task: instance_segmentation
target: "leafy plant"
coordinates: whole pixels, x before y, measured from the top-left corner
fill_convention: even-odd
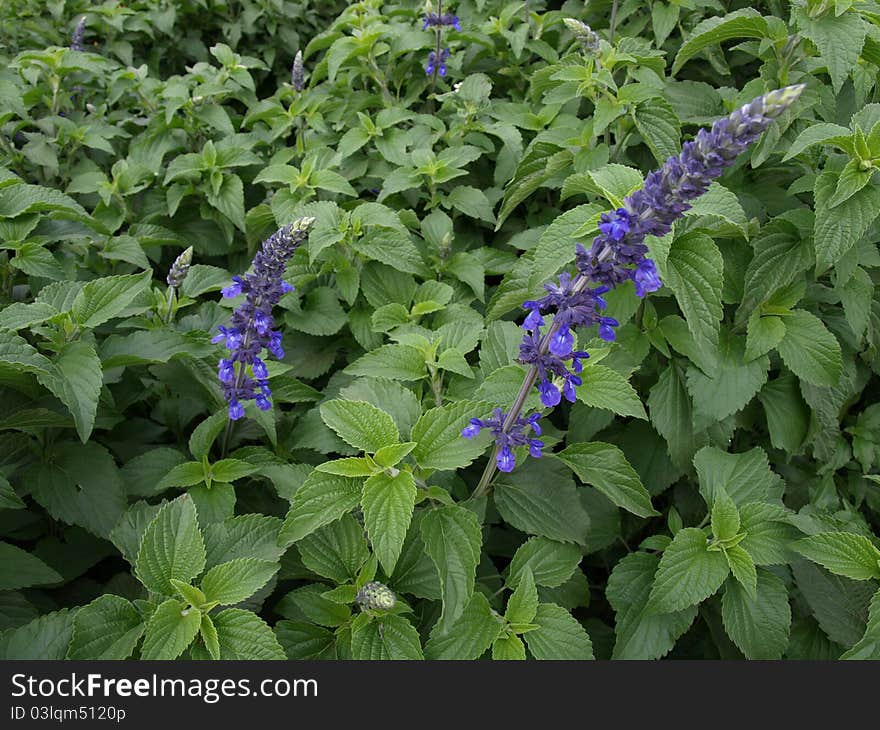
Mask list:
[[[61,659],[437,659],[880,658],[880,413],[878,408],[880,149],[880,10],[871,2],[499,2],[300,1],[43,3],[23,0],[0,7],[0,583],[0,657]]]

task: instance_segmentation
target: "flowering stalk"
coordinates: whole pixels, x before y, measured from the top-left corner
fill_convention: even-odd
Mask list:
[[[288,261],[298,246],[306,239],[315,218],[305,217],[281,228],[264,241],[253,262],[253,272],[241,277],[233,277],[233,284],[221,290],[225,298],[233,298],[245,293],[246,298],[234,312],[229,327],[221,326],[213,342],[224,342],[229,354],[218,362],[218,375],[227,401],[230,422],[244,417],[243,401],[254,400],[260,410],[269,410],[271,406],[271,391],[268,384],[268,369],[260,356],[264,348],[277,359],[283,358],[284,352],[281,343],[281,332],[274,329],[273,308],[284,294],[293,290],[293,286],[282,279]]]
[[[428,59],[425,69],[426,74],[432,78],[432,87],[436,80],[437,76],[445,77],[447,71],[446,62],[450,55],[449,48],[442,48],[442,32],[444,27],[451,27],[460,32],[461,28],[459,18],[451,13],[443,13],[443,0],[437,0],[437,12],[428,12],[423,19],[423,30],[435,28],[435,49],[429,53]]]
[[[305,86],[304,79],[304,67],[302,51],[300,49],[296,54],[292,65],[291,74],[291,84],[295,91],[302,92]]]
[[[583,359],[589,354],[574,349],[576,327],[598,325],[600,338],[612,341],[617,321],[601,314],[605,308],[604,293],[628,280],[633,280],[637,296],[641,297],[660,288],[662,283],[644,241],[647,235],[662,236],[670,231],[675,220],[691,207],[690,201],[705,193],[711,183],[786,109],[799,97],[804,87],[800,85],[776,90],[756,99],[713,124],[711,130],[701,129],[694,140],[684,143],[681,154],[669,158],[660,170],[649,173],[642,188],[624,199],[622,207],[611,213],[602,214],[598,227],[600,232],[589,250],[579,243],[576,248],[577,277],[563,272],[557,284],[546,284],[547,295],[541,299],[523,303],[529,314],[522,325],[526,332],[520,350],[519,362],[530,366],[513,404],[500,427],[490,426],[496,438],[496,458],[489,461],[473,496],[485,495],[505,449],[509,450],[510,438],[522,420],[520,413],[527,397],[536,381],[543,406],[554,407],[563,397],[574,403]],[[554,313],[554,319],[542,336],[543,315]],[[477,433],[469,425],[461,433],[467,439]],[[504,465],[512,469],[514,464],[505,454]]]
[[[183,283],[188,274],[192,262],[193,250],[192,245],[181,253],[175,260],[170,268],[166,278],[168,286],[166,306],[165,321],[167,324],[171,321],[176,291]]]
[[[72,32],[70,46],[69,45],[70,50],[81,52],[85,50],[83,43],[86,24],[86,16],[82,16],[75,27],[74,31]]]

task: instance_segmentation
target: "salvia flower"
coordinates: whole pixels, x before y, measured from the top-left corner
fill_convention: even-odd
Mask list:
[[[84,52],[85,48],[83,43],[86,24],[86,16],[82,16],[75,27],[71,35],[70,50]]]
[[[356,594],[355,601],[363,610],[384,611],[390,611],[396,604],[397,600],[393,591],[381,582],[376,581],[372,581],[363,585]]]
[[[597,55],[600,45],[600,39],[599,35],[583,22],[573,18],[564,18],[563,21],[568,28],[579,42],[584,52],[590,55]]]
[[[629,279],[634,281],[639,297],[658,289],[661,284],[655,267],[646,256],[648,249],[644,242],[646,235],[663,236],[670,231],[675,220],[691,207],[691,201],[705,193],[712,181],[718,178],[750,144],[754,142],[774,120],[798,98],[803,89],[803,85],[784,88],[759,97],[714,123],[711,129],[701,129],[694,140],[685,143],[680,154],[669,158],[662,168],[648,174],[643,188],[624,199],[622,207],[612,213],[603,215],[599,225],[600,235],[595,238],[589,250],[580,244],[577,249],[577,266],[579,273],[593,282],[608,286],[615,286]]]
[[[434,50],[429,53],[428,60],[425,69],[426,75],[431,76],[436,72],[440,77],[445,77],[447,72],[446,62],[450,55],[450,50],[447,48],[443,48],[438,55]]]
[[[495,438],[495,442],[498,447],[496,457],[497,467],[504,472],[511,472],[515,466],[515,456],[512,449],[521,446],[528,446],[530,455],[535,458],[540,458],[542,454],[543,442],[527,435],[526,430],[530,430],[535,436],[540,436],[542,431],[538,421],[541,415],[537,413],[526,416],[519,415],[506,430],[504,427],[507,414],[500,408],[495,408],[491,417],[485,419],[471,418],[468,426],[462,430],[461,435],[466,438],[474,438],[483,429],[489,429]]]
[[[429,12],[423,17],[423,30],[427,30],[430,28],[437,28],[445,26],[452,27],[459,32],[462,30],[458,16],[448,13],[440,14]]]
[[[291,84],[298,93],[304,90],[304,68],[302,52],[301,50],[296,53],[292,66],[291,75]]]
[[[189,271],[192,262],[193,252],[192,245],[181,253],[175,260],[169,270],[166,280],[169,287],[178,288],[182,285]]]
[[[281,228],[264,241],[253,262],[252,272],[242,276],[233,277],[233,283],[222,290],[223,297],[233,298],[243,294],[247,297],[234,311],[229,326],[220,326],[213,342],[223,342],[229,354],[218,362],[218,374],[228,405],[229,419],[236,420],[244,416],[244,401],[254,400],[260,410],[269,410],[271,406],[271,392],[268,382],[268,371],[261,355],[264,349],[278,360],[284,356],[280,332],[274,329],[272,309],[286,292],[293,291],[293,287],[282,279],[288,261],[296,249],[306,238],[315,218],[307,217]]]
[[[529,421],[518,415],[530,388],[535,381],[544,407],[555,407],[563,397],[574,403],[586,352],[575,350],[575,328],[597,325],[600,338],[613,341],[618,321],[605,315],[605,292],[631,279],[640,298],[663,286],[654,261],[646,257],[648,249],[644,242],[647,235],[662,236],[669,233],[675,220],[691,207],[691,201],[706,192],[710,184],[802,94],[803,84],[777,90],[761,96],[714,123],[711,129],[701,129],[693,140],[685,143],[680,154],[669,158],[660,170],[649,173],[642,188],[625,198],[621,207],[600,217],[598,234],[589,249],[578,243],[576,247],[577,278],[563,272],[557,283],[545,284],[546,296],[523,304],[528,313],[522,326],[526,332],[520,345],[519,362],[531,366],[509,415],[497,408],[491,420],[472,419],[461,435],[472,438],[482,428],[490,428],[496,440],[496,465],[505,472],[514,467],[511,445],[521,445],[528,439],[521,433]],[[485,493],[494,470],[490,461],[474,494]],[[580,21],[565,21],[577,36]],[[553,320],[548,326],[544,316],[553,314]]]

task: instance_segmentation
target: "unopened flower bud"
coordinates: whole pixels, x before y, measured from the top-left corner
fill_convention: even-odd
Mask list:
[[[393,591],[383,584],[377,581],[372,581],[365,584],[358,592],[355,598],[355,602],[364,610],[369,610],[390,611],[396,604],[397,600]]]
[[[175,260],[169,270],[166,280],[170,287],[179,288],[187,276],[192,261],[193,251],[192,245],[181,253]]]

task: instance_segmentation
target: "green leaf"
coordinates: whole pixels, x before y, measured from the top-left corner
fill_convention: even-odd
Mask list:
[[[120,315],[149,284],[152,272],[144,272],[143,274],[114,276],[93,280],[86,283],[73,301],[71,311],[78,324],[84,328],[94,328]]]
[[[722,602],[722,616],[724,627],[728,635],[748,659],[780,659],[788,645],[791,620],[791,612],[788,602],[788,591],[780,579],[768,571],[760,570],[757,574],[756,594],[750,596],[738,582],[727,581]]]
[[[626,556],[616,564],[608,580],[606,595],[616,614],[615,643],[612,659],[659,659],[671,650],[678,638],[687,631],[697,614],[697,606],[692,606],[676,612],[659,614],[651,612],[646,609],[660,558],[644,552],[634,552]]]
[[[315,531],[298,542],[297,548],[303,563],[310,570],[339,584],[354,582],[360,569],[371,555],[365,539],[363,526],[350,514],[346,514],[338,520]]]
[[[789,372],[767,383],[757,395],[764,409],[771,443],[774,447],[793,454],[799,453],[808,432],[810,417],[810,410],[803,398],[796,377]]]
[[[648,609],[656,613],[668,613],[681,610],[699,603],[715,593],[730,573],[728,564],[721,552],[709,551],[706,536],[701,530],[694,528],[684,528],[677,533],[662,555],[648,602]]]
[[[199,611],[176,599],[169,599],[158,606],[146,625],[143,645],[141,649],[141,660],[174,660],[183,653],[197,635],[201,624],[201,615]]]
[[[579,499],[577,490],[568,472],[558,464],[530,460],[526,465],[509,474],[501,474],[494,484],[493,491],[494,502],[500,514],[508,524],[529,534],[540,535],[559,541],[585,544],[590,528],[590,520]]]
[[[402,616],[388,615],[376,620],[369,620],[364,613],[353,622],[351,638],[351,646],[352,658],[359,660],[416,660],[423,659],[421,644],[418,631]]]
[[[62,576],[37,557],[30,553],[6,542],[0,542],[0,590],[14,590],[31,586],[63,582]]]
[[[521,545],[517,550],[509,566],[509,573],[506,580],[507,587],[516,588],[528,573],[537,585],[549,587],[559,586],[566,582],[575,571],[582,558],[581,550],[576,546],[551,540],[543,537],[533,537]]]
[[[380,377],[392,380],[409,381],[422,380],[426,375],[425,359],[420,351],[413,347],[399,344],[387,344],[368,352],[346,368],[345,372],[355,376]]]
[[[258,616],[250,611],[234,608],[229,608],[211,616],[216,630],[221,660],[252,660],[256,661],[273,660],[284,660],[286,656],[270,627]]]
[[[471,186],[458,186],[447,196],[446,204],[454,207],[472,218],[485,221],[491,224],[495,224],[495,217],[492,209],[492,205],[483,191]]]
[[[637,472],[631,466],[620,449],[614,445],[600,442],[572,444],[556,455],[573,470],[581,480],[595,487],[618,506],[643,518],[659,514],[651,505],[650,496],[642,484]]]
[[[824,532],[801,539],[792,545],[794,550],[836,574],[856,580],[866,580],[880,577],[880,552],[865,536],[847,532]]]
[[[219,640],[215,626],[210,616],[206,613],[202,615],[199,633],[207,651],[211,658],[216,661],[220,659],[220,655]]]
[[[394,477],[383,472],[370,477],[365,481],[362,499],[365,526],[375,553],[385,573],[392,575],[411,521],[417,492],[414,476],[409,472],[400,470]]]
[[[0,659],[11,660],[59,660],[64,659],[72,635],[75,612],[68,609],[62,609],[42,616],[16,628],[12,628],[0,633]]]
[[[74,660],[124,660],[130,657],[145,628],[141,615],[132,603],[124,598],[106,593],[78,610],[73,620],[73,632],[66,658]]]
[[[816,45],[830,75],[835,93],[839,92],[844,82],[856,65],[865,39],[867,28],[859,14],[854,12],[839,14],[826,13],[814,18],[810,17],[801,7],[794,13],[799,31]]]
[[[92,442],[82,445],[68,440],[47,451],[48,463],[36,463],[26,473],[26,483],[30,485],[32,497],[55,519],[80,526],[98,536],[107,539],[125,511],[127,502],[121,479],[113,457],[104,447]]]
[[[522,661],[526,659],[526,653],[525,646],[521,638],[515,635],[510,635],[497,637],[492,645],[492,659],[496,661],[506,661],[517,660]]]
[[[457,505],[448,505],[428,512],[421,521],[420,528],[426,551],[432,560],[439,575],[443,608],[438,624],[441,631],[448,630],[464,610],[473,593],[476,570],[479,561],[482,542],[480,522],[474,513]]]
[[[40,353],[23,338],[11,332],[0,330],[0,363],[4,363],[26,372],[41,373],[49,373],[53,368],[52,362]]]
[[[241,232],[246,232],[247,228],[245,220],[244,191],[242,180],[237,175],[228,173],[222,174],[222,182],[216,193],[211,185],[203,186],[202,190],[208,203],[232,222]]]
[[[704,447],[694,456],[693,463],[699,477],[700,491],[708,505],[713,505],[723,491],[738,506],[751,502],[765,501],[780,494],[783,486],[780,478],[771,471],[766,453],[759,446],[741,454],[731,454],[714,447]]]
[[[467,602],[456,621],[445,631],[441,631],[441,621],[436,624],[425,647],[425,655],[427,659],[438,660],[470,660],[477,659],[483,655],[498,637],[503,627],[500,617],[494,612],[485,596],[481,593],[475,593]]]
[[[201,588],[208,602],[217,602],[222,605],[236,604],[250,597],[267,583],[278,570],[278,563],[252,558],[240,558],[212,567],[205,575],[201,582]]]
[[[206,558],[205,546],[199,530],[196,510],[192,500],[188,495],[184,495],[164,505],[146,529],[137,555],[136,576],[151,591],[165,595],[175,595],[176,591],[170,582],[172,578],[188,583],[204,569]],[[197,621],[193,635],[199,630]]]
[[[817,123],[809,126],[800,133],[781,160],[785,162],[815,145],[850,138],[852,133],[850,129],[837,124],[829,123]]]
[[[336,659],[335,634],[326,628],[305,622],[283,620],[276,623],[274,629],[278,640],[289,659]]]
[[[590,406],[609,410],[621,416],[630,416],[647,420],[647,415],[638,394],[625,377],[610,368],[598,364],[586,366],[581,374],[583,384],[576,389],[578,400]]]
[[[721,253],[712,239],[703,234],[690,234],[674,240],[667,262],[667,270],[664,282],[673,291],[697,345],[705,354],[711,356],[718,346],[719,328],[723,313],[721,298],[724,263]]]
[[[302,310],[287,313],[285,317],[286,324],[292,328],[305,333],[317,336],[329,336],[337,333],[347,323],[347,315],[340,303],[336,291],[329,287],[317,287],[309,292],[302,303]]]
[[[57,190],[37,185],[25,184],[16,184],[3,188],[0,192],[0,218],[16,218],[24,214],[36,212],[61,212],[75,218],[89,219],[87,212],[73,199]]]
[[[418,443],[412,453],[416,461],[423,469],[452,470],[465,467],[484,452],[490,438],[484,433],[472,439],[467,439],[461,436],[461,431],[467,424],[470,418],[483,416],[491,410],[491,406],[483,402],[461,401],[429,410],[420,417],[413,428],[411,438]]]
[[[777,316],[762,316],[756,308],[748,321],[746,348],[743,360],[747,363],[760,357],[776,347],[785,336],[786,328],[782,318]]]
[[[543,603],[538,606],[533,622],[540,627],[525,634],[525,639],[531,653],[537,660],[582,660],[594,658],[592,643],[587,633],[581,625],[567,610],[553,603]]]
[[[880,186],[874,185],[866,186],[838,205],[831,207],[831,201],[837,188],[837,176],[830,172],[823,172],[816,180],[814,189],[815,203],[814,243],[816,254],[816,269],[819,274],[837,263],[856,243],[865,233],[880,211]]]
[[[584,227],[591,221],[598,221],[599,214],[604,210],[602,206],[592,203],[578,206],[555,218],[542,234],[535,249],[534,259],[527,271],[529,288],[539,287],[563,267],[574,259],[575,232]]]
[[[748,552],[739,545],[735,545],[732,547],[724,549],[724,553],[733,576],[736,580],[745,590],[749,597],[754,598],[756,594],[756,569],[755,564]]]
[[[803,310],[795,310],[785,319],[786,335],[776,348],[783,361],[799,378],[815,385],[829,387],[836,385],[840,378],[842,367],[842,359],[840,346],[833,334],[829,331],[818,317]]]
[[[83,341],[75,341],[68,344],[58,353],[49,372],[38,375],[38,380],[65,404],[73,417],[79,437],[83,443],[87,441],[94,427],[98,402],[103,380],[101,362],[92,346]]]
[[[702,21],[696,26],[678,51],[671,71],[674,76],[686,62],[705,49],[728,40],[743,38],[753,38],[760,39],[770,35],[767,22],[756,10],[749,8],[745,8],[721,17],[713,16]]]
[[[713,537],[718,541],[726,540],[735,537],[740,531],[740,519],[739,512],[734,502],[723,489],[718,489],[715,493],[711,513],[711,525]]]
[[[632,114],[636,127],[660,166],[670,157],[680,153],[680,123],[672,107],[664,98],[655,97],[636,105]]]
[[[696,366],[688,367],[686,375],[688,390],[693,398],[694,410],[697,415],[706,415],[712,423],[720,421],[745,408],[766,381],[769,364],[769,359],[763,356],[746,363],[745,356],[745,343],[743,338],[733,336],[723,329],[716,353],[715,367],[709,376]]]
[[[365,401],[350,401],[337,399],[327,402],[320,406],[322,420],[345,441],[356,448],[372,453],[384,447],[397,444],[400,437],[397,427],[389,414]]]
[[[317,529],[336,520],[359,505],[363,488],[363,480],[338,476],[314,471],[307,478],[294,495],[291,506],[278,538],[280,544],[285,546],[296,542]]]
[[[835,191],[831,198],[827,202],[828,208],[832,208],[847,200],[864,187],[870,182],[874,173],[873,167],[867,170],[862,169],[860,160],[850,160],[843,169],[838,179]]]
[[[532,624],[538,609],[538,594],[533,575],[529,569],[525,568],[522,573],[518,584],[508,600],[505,618],[510,624]]]
[[[25,507],[25,504],[8,481],[0,474],[0,510],[7,509],[21,509]]]

